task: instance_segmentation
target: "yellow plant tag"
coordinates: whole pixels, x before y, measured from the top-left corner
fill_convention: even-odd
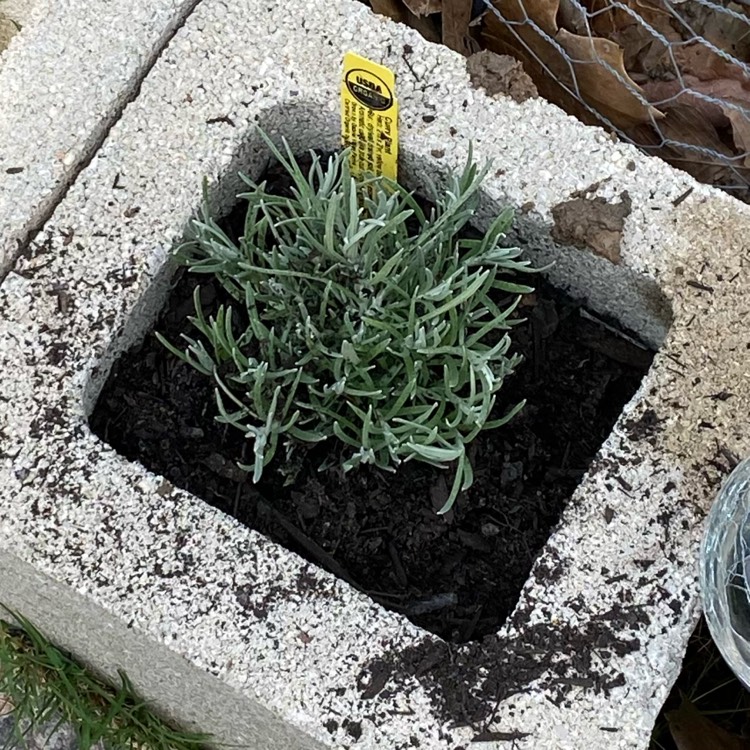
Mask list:
[[[351,52],[345,54],[341,90],[342,140],[344,146],[351,149],[349,161],[352,175],[358,179],[367,173],[397,180],[398,134],[398,106],[395,94],[395,74],[389,69]]]

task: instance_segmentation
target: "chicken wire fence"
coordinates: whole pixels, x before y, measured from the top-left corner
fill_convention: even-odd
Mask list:
[[[589,124],[598,124],[617,134],[620,138],[692,174],[698,180],[724,188],[743,200],[750,200],[750,64],[750,0],[720,4],[706,0],[482,0],[475,4],[474,37],[483,48],[518,59],[542,96]]]

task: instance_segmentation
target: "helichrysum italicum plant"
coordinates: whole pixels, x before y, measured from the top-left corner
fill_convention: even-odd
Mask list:
[[[350,176],[346,151],[322,161],[315,154],[306,175],[285,143],[285,154],[268,144],[293,181],[292,198],[270,194],[264,184],[243,177],[250,190],[239,196],[248,203],[243,236],[233,242],[204,208],[202,219],[194,221],[194,238],[179,249],[182,262],[193,272],[214,275],[232,299],[208,317],[201,308],[199,289],[195,290],[195,316],[189,319],[200,335],[185,338],[185,351],[161,339],[171,351],[214,380],[220,421],[237,427],[254,443],[253,480],[257,482],[282,441],[287,447],[334,438],[344,444],[343,467],[346,471],[365,463],[392,470],[404,461],[418,460],[443,468],[455,467],[455,477],[443,513],[450,508],[459,492],[472,484],[473,474],[465,449],[481,430],[501,426],[523,406],[518,404],[499,419],[490,420],[497,392],[520,359],[509,352],[512,317],[521,294],[532,289],[508,280],[510,275],[531,270],[518,249],[500,246],[512,217],[508,211],[499,216],[480,240],[460,237],[475,213],[482,173],[470,158],[461,174],[450,177],[444,190],[431,189],[426,196],[434,206],[426,214],[410,192],[384,177],[356,181]],[[505,293],[508,304],[501,307],[493,300],[495,290]]]

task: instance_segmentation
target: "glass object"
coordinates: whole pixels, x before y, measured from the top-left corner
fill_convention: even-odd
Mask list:
[[[712,636],[724,659],[746,688],[750,689],[750,459],[745,459],[735,469],[723,485],[709,514],[701,548],[700,567],[700,580],[705,616]]]

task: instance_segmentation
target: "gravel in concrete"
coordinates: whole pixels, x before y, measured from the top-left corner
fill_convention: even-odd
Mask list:
[[[225,742],[281,750],[323,748],[455,750],[468,747],[482,727],[458,726],[441,712],[440,693],[456,687],[440,681],[438,664],[422,663],[413,675],[401,667],[405,654],[437,648],[436,640],[352,589],[114,452],[91,435],[84,420],[113,359],[148,328],[166,293],[170,274],[166,258],[200,204],[200,178],[208,176],[215,206],[227,209],[238,186],[237,167],[259,175],[267,157],[254,126],[289,137],[296,147],[335,147],[338,137],[337,94],[341,54],[351,48],[393,67],[398,75],[402,115],[403,178],[412,186],[462,164],[471,141],[479,158],[494,159],[478,224],[508,204],[518,209],[515,238],[540,260],[554,258],[553,279],[597,309],[609,311],[662,350],[543,551],[513,616],[495,639],[506,647],[463,675],[479,691],[489,675],[508,672],[507,653],[532,666],[546,646],[533,639],[535,631],[590,634],[591,671],[581,674],[573,638],[555,642],[555,665],[500,702],[486,729],[515,736],[518,750],[641,750],[678,670],[699,609],[695,563],[703,518],[724,471],[723,452],[747,453],[750,445],[741,417],[750,409],[746,356],[750,346],[749,253],[750,209],[572,120],[542,101],[492,101],[470,88],[462,59],[346,0],[265,4],[257,0],[204,0],[155,67],[141,91],[25,257],[0,288],[0,397],[6,400],[0,423],[7,457],[0,466],[0,556],[11,574],[0,581],[0,594],[60,643],[110,673],[123,665],[144,695],[185,724],[193,720]],[[627,191],[632,204],[625,223],[618,264],[551,240],[552,210],[585,190],[614,203]],[[378,692],[371,683],[376,664],[397,664]],[[455,661],[464,651],[447,649],[440,663]],[[670,327],[661,294],[675,315]]]
[[[91,157],[169,38],[196,4],[197,0],[135,0],[126,3],[104,0],[37,0],[27,5],[23,0],[12,0],[7,9],[23,27],[0,58],[0,279],[4,276],[16,256],[23,250],[30,236],[42,225],[86,161]]]

